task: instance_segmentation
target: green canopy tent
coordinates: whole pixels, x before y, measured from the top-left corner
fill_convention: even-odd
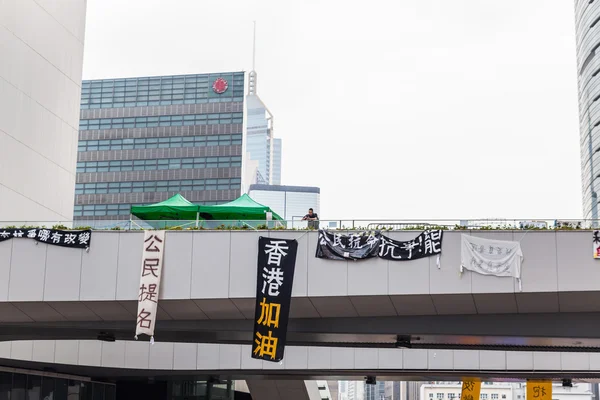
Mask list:
[[[231,220],[244,221],[267,221],[267,212],[272,212],[272,220],[283,220],[279,215],[272,211],[270,207],[261,204],[255,201],[245,193],[237,199],[225,204],[208,206],[199,205],[199,215],[201,219],[219,221]]]
[[[131,206],[131,214],[142,220],[148,221],[171,220],[178,220],[197,221],[198,219],[199,206],[192,203],[179,194],[177,194],[172,197],[164,201],[154,204],[147,205]]]

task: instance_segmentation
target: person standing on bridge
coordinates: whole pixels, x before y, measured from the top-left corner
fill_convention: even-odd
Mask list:
[[[308,212],[309,213],[304,216],[302,220],[304,221],[304,220],[308,221],[308,228],[311,229],[318,229],[319,227],[319,219],[318,214],[314,212],[313,208],[309,208]]]

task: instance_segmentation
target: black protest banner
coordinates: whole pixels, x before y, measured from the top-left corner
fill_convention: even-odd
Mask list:
[[[397,241],[383,235],[381,235],[381,242],[378,256],[384,259],[396,261],[407,261],[436,255],[441,253],[443,230],[429,230],[422,233],[414,239],[407,241]]]
[[[0,228],[0,242],[16,238],[26,238],[35,240],[46,244],[72,248],[85,249],[89,248],[91,243],[91,230],[71,230],[67,231],[63,230],[40,228]]]
[[[380,236],[379,232],[361,232],[347,235],[329,232],[325,230],[319,230],[319,235],[316,253],[316,257],[320,258],[336,260],[358,260],[376,257],[379,251],[380,240]]]
[[[298,243],[296,240],[289,240],[259,237],[258,254],[256,299],[252,353],[252,358],[275,362],[281,361],[284,355],[295,266]]]

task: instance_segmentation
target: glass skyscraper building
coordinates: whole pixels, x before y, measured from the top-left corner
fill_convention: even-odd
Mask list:
[[[239,197],[241,190],[242,142],[244,119],[244,72],[94,80],[83,82],[82,87],[74,215],[76,220],[113,219],[128,219],[131,204],[147,204],[162,201],[178,193],[195,204],[219,204]]]
[[[600,164],[600,54],[600,1],[588,0],[575,0],[577,56],[580,118],[580,136],[583,196],[583,214],[585,219],[598,219],[598,200]]]
[[[247,191],[249,185],[256,184],[277,185],[281,185],[281,172],[282,144],[281,139],[274,138],[273,129],[273,115],[260,98],[257,93],[257,74],[253,69],[249,74],[249,83],[248,94],[246,98],[247,119],[246,134],[246,156],[249,162],[246,162],[247,176],[251,177],[250,182],[245,182]]]

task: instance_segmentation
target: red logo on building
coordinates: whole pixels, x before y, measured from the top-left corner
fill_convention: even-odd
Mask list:
[[[228,87],[228,83],[225,79],[221,78],[217,78],[214,82],[212,86],[213,91],[218,94],[221,94],[227,91]]]

